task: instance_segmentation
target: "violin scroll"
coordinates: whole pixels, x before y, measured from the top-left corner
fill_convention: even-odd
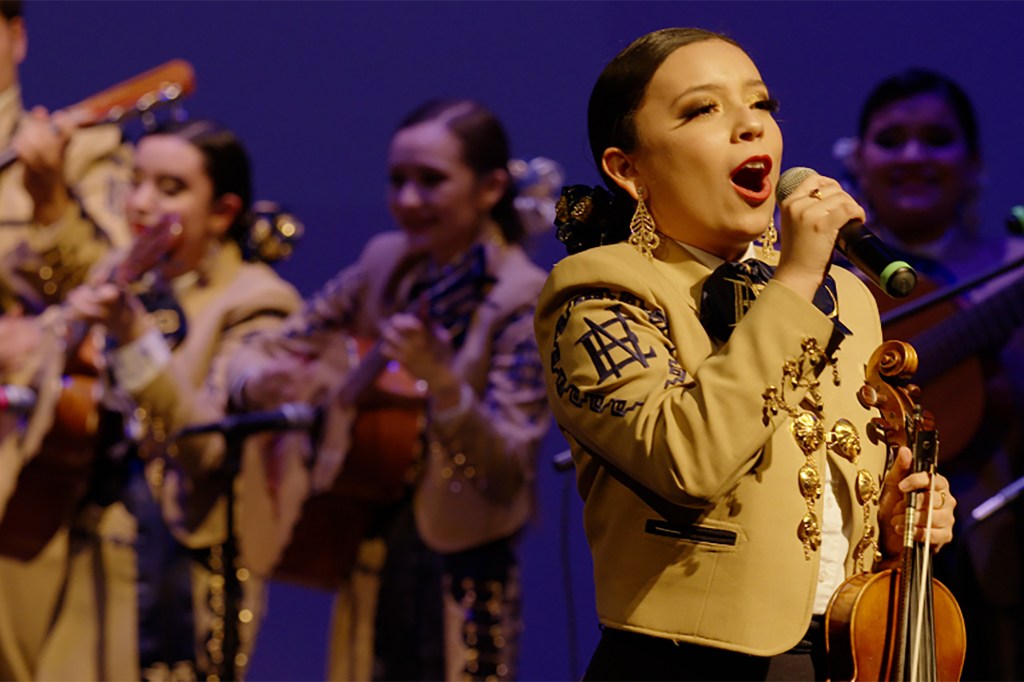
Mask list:
[[[931,422],[930,414],[918,417],[920,390],[917,385],[910,383],[910,379],[918,369],[918,357],[914,347],[904,341],[890,340],[883,343],[874,351],[867,364],[865,381],[858,393],[858,398],[863,406],[877,409],[881,415],[872,419],[868,434],[873,442],[883,441],[893,449],[903,446],[912,445],[919,419]]]
[[[881,376],[907,381],[918,369],[918,356],[916,350],[908,343],[901,341],[887,341],[878,348],[869,361],[869,368],[873,359],[878,365],[878,371]]]

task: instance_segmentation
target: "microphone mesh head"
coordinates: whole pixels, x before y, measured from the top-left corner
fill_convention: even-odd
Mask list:
[[[813,169],[805,167],[792,167],[783,172],[780,177],[776,191],[776,197],[777,203],[781,203],[792,193],[794,189],[808,177],[816,172]]]

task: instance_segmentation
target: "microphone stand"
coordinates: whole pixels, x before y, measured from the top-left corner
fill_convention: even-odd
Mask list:
[[[560,473],[570,471],[574,469],[574,463],[572,459],[571,450],[567,449],[554,454],[552,458],[552,464],[555,471]]]
[[[246,435],[240,435],[230,431],[223,433],[225,442],[225,463],[223,473],[227,480],[225,495],[226,501],[225,539],[222,544],[211,547],[209,557],[209,567],[214,574],[209,590],[207,601],[213,614],[213,624],[206,645],[209,667],[206,673],[206,679],[230,682],[240,679],[237,660],[241,645],[239,624],[241,611],[242,593],[238,561],[239,552],[235,529],[235,481],[240,469],[242,448]],[[174,436],[174,440],[199,434],[179,433]],[[218,590],[215,581],[219,580],[222,587]]]
[[[245,437],[228,432],[224,434],[226,446],[225,459],[228,477],[226,496],[226,537],[222,549],[222,575],[224,588],[222,660],[218,670],[220,680],[230,681],[239,680],[237,660],[241,644],[239,627],[242,599],[241,581],[239,580],[238,545],[235,529],[235,481],[240,469],[243,444]]]
[[[312,432],[318,427],[307,427],[300,425],[288,425],[283,428],[279,424],[256,430],[242,428],[221,430],[225,443],[225,457],[224,474],[227,478],[226,493],[226,536],[223,544],[211,549],[210,566],[222,579],[223,591],[218,609],[216,595],[212,595],[211,604],[215,619],[220,616],[223,626],[220,635],[219,656],[215,655],[218,647],[207,644],[212,669],[207,674],[208,680],[232,681],[240,679],[237,660],[241,652],[240,617],[242,610],[242,588],[238,573],[242,567],[238,565],[239,553],[235,514],[235,481],[240,471],[242,458],[242,447],[247,437],[259,431],[278,430],[304,430]],[[174,440],[200,435],[209,435],[219,423],[184,428],[173,436]],[[215,627],[210,639],[217,640],[218,633]]]

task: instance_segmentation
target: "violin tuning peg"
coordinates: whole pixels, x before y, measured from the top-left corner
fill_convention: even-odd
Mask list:
[[[875,388],[869,384],[862,385],[857,394],[859,402],[866,408],[874,407],[880,404],[881,401],[884,401],[884,396],[880,396]]]

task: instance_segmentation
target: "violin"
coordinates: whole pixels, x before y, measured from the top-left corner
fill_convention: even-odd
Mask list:
[[[907,493],[907,514],[900,567],[873,573],[859,573],[846,580],[833,595],[826,613],[826,640],[831,680],[959,680],[965,658],[966,636],[962,612],[950,591],[932,576],[930,543],[918,541],[914,536],[918,513],[927,514],[930,529],[931,504],[925,512],[916,510],[923,493],[914,491]],[[862,405],[879,409],[880,416],[873,419],[868,432],[873,441],[884,440],[888,449],[888,467],[892,465],[901,446],[913,449],[913,472],[928,471],[934,477],[939,441],[933,418],[918,404],[920,389],[908,381],[919,365],[916,351],[909,343],[893,340],[884,342],[869,358],[865,382],[858,395]],[[874,481],[863,481],[872,488]]]

